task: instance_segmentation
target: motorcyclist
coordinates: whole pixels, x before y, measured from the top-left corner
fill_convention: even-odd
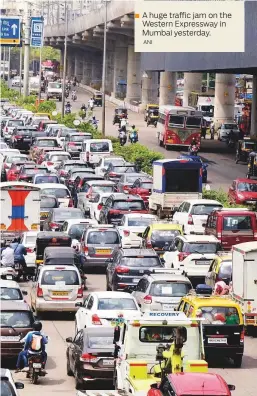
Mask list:
[[[82,113],[82,119],[84,119],[86,115],[86,112],[87,108],[85,104],[83,103],[80,109]]]
[[[3,250],[1,252],[1,263],[3,267],[13,267],[14,265],[14,250],[7,244]]]
[[[81,111],[84,111],[82,110],[86,111],[87,109],[86,105],[83,103],[81,107]]]
[[[132,139],[135,138],[136,138],[137,141],[138,139],[138,132],[135,126],[136,125],[132,125],[129,137],[131,142],[132,142]]]
[[[70,113],[71,111],[71,106],[70,102],[67,102],[65,105],[65,113]]]
[[[124,115],[120,122],[120,128],[125,128],[126,131],[127,121],[125,117]]]
[[[43,366],[42,372],[45,373],[45,366],[47,359],[47,354],[45,350],[45,346],[48,342],[48,338],[42,333],[42,323],[36,320],[33,324],[33,331],[30,332],[20,341],[25,343],[23,350],[19,353],[16,365],[16,373],[20,371],[23,367],[25,372],[29,370],[28,363],[28,358],[32,355],[41,353],[42,359],[42,368]]]
[[[125,127],[123,127],[119,129],[119,136],[120,144],[122,145],[126,143],[127,139],[126,130],[125,132],[123,128]]]
[[[21,264],[23,268],[23,271],[25,274],[26,270],[26,262],[24,256],[27,255],[27,251],[24,245],[20,243],[21,241],[20,237],[18,238],[14,238],[13,243],[12,242],[10,246],[14,251],[14,262],[17,262]]]
[[[97,121],[94,115],[92,118],[92,124],[93,126],[97,126]]]
[[[72,94],[71,95],[73,100],[76,100],[77,97],[76,90],[72,90]]]

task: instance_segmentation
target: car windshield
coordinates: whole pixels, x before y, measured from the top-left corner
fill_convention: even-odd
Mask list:
[[[128,201],[123,201],[119,200],[121,201],[114,201],[113,205],[113,209],[120,210],[128,211],[129,210],[143,210],[145,209],[143,201],[139,201],[134,200]]]
[[[251,217],[246,215],[241,215],[236,216],[225,216],[223,220],[223,229],[224,231],[243,230],[252,230],[252,226]]]
[[[181,235],[180,231],[178,230],[155,230],[152,232],[151,239],[153,241],[173,241],[176,236]]]
[[[63,154],[61,155],[54,155],[50,157],[50,161],[57,162],[65,161],[69,159],[70,157],[70,155],[66,154],[68,155]]]
[[[211,205],[201,204],[197,204],[192,207],[191,214],[194,215],[206,215],[206,216],[210,214],[213,210],[217,210],[222,208],[222,205]]]
[[[132,298],[100,298],[98,302],[98,309],[101,310],[137,310],[136,304]]]
[[[20,290],[15,288],[1,287],[0,290],[0,299],[3,300],[23,300],[23,298],[22,294]]]
[[[141,184],[140,188],[150,190],[152,189],[152,182],[145,182],[141,183]]]
[[[131,257],[123,257],[121,260],[121,264],[122,266],[133,267],[145,267],[143,268],[152,267],[162,267],[161,263],[158,257],[156,255],[155,257],[145,256],[140,257],[138,256],[133,256],[135,257],[129,256]]]
[[[49,82],[48,84],[48,88],[55,89],[53,88],[61,89],[62,87],[61,83],[53,82]]]
[[[74,180],[78,177],[82,178],[86,177],[89,173],[92,173],[87,171],[86,171],[82,169],[80,169],[82,170],[71,174],[70,177],[70,179],[74,179]]]
[[[125,183],[128,184],[133,184],[138,178],[139,177],[138,174],[135,174],[135,176],[126,176]]]
[[[107,193],[111,192],[110,193],[114,191],[114,186],[110,185],[111,186],[101,185],[95,185],[97,186],[92,186],[92,192],[95,193]]]
[[[70,137],[70,141],[75,142],[83,142],[85,140],[86,136],[82,135],[75,135]]]
[[[64,188],[46,188],[41,190],[41,194],[46,195],[53,195],[57,198],[70,198],[70,194],[68,189]]]
[[[81,240],[82,234],[84,230],[88,225],[89,224],[75,224],[71,226],[68,233],[72,238],[73,239]]]
[[[58,210],[58,211],[54,213],[54,219],[57,221],[61,220],[65,221],[66,219],[79,218],[84,218],[84,217],[83,213],[79,210],[71,210],[65,211]]]
[[[56,205],[56,201],[55,199],[50,197],[45,197],[47,198],[41,198],[40,207],[43,208],[54,208]]]
[[[133,226],[144,227],[144,226],[146,227],[152,223],[155,219],[154,218],[150,218],[134,217],[135,218],[130,217],[128,220],[128,226]]]
[[[49,271],[44,271],[42,275],[41,282],[42,285],[54,285],[58,286],[67,285],[79,285],[79,280],[77,272],[73,270],[47,270]]]
[[[124,164],[124,160],[122,159],[104,159],[104,166],[108,166],[110,163],[115,166],[123,165]]]
[[[59,183],[59,180],[57,176],[51,176],[45,175],[47,176],[40,176],[35,178],[34,183],[34,184],[49,183]]]
[[[15,396],[15,393],[9,381],[10,380],[6,380],[1,378],[1,384],[0,382],[1,392],[1,396]]]
[[[225,124],[223,125],[224,129],[238,129],[237,125],[235,124]]]
[[[238,183],[237,190],[241,192],[257,192],[257,183],[246,183],[248,182],[240,183],[242,182]]]
[[[143,326],[145,327],[140,327],[139,332],[139,338],[141,342],[153,343],[158,343],[162,342],[164,343],[173,342],[175,338],[176,334],[176,331],[177,327],[165,326]],[[186,328],[183,327],[184,330],[187,331]]]
[[[88,348],[91,349],[106,349],[112,347],[113,347],[113,337],[108,337],[103,334],[103,336],[101,337],[92,337],[90,336],[88,340]]]
[[[25,240],[25,244],[28,245],[33,245],[31,244],[35,245],[36,243],[37,235],[27,235]]]
[[[27,328],[32,327],[33,319],[32,313],[28,311],[18,311],[20,310],[14,311],[11,310],[7,311],[3,310],[1,311],[0,312],[0,326],[3,327],[9,327],[9,326],[17,328]]]
[[[118,234],[117,231],[112,231],[106,230],[100,231],[90,231],[88,235],[87,242],[88,244],[97,245],[102,245],[100,244],[106,245],[110,244],[110,245],[114,244],[118,244],[120,243],[120,239]]]
[[[127,172],[131,172],[131,173],[135,172],[135,167],[133,166],[121,166],[117,165],[119,166],[114,166],[113,169],[112,168],[110,172],[123,173]]]
[[[24,125],[24,121],[22,120],[9,120],[8,123],[8,127],[22,126]]]
[[[58,145],[57,146],[57,141],[53,139],[53,140],[40,139],[36,141],[35,145],[39,147],[57,147]]]
[[[194,243],[185,243],[185,247],[184,251],[188,253],[197,253],[201,254],[206,253],[213,254],[217,252],[218,250],[218,244],[209,242],[208,243],[204,242],[196,242]]]
[[[80,168],[79,167],[83,168],[84,167],[85,169],[86,165],[87,164],[80,164],[74,163],[72,164],[67,164],[63,165],[63,169],[67,172],[73,168],[75,167],[78,168],[76,167]]]
[[[110,148],[109,147],[109,143],[107,142],[94,142],[96,143],[91,143],[90,146],[90,152],[109,152]]]
[[[227,278],[231,278],[232,272],[232,261],[223,261],[220,267],[218,275],[220,279]]]
[[[25,174],[26,172],[26,175],[33,175],[39,173],[40,170],[40,173],[47,173],[47,168],[42,169],[38,168],[25,168],[24,171]]]
[[[232,325],[239,324],[239,315],[237,309],[233,307],[223,307],[216,306],[212,307],[200,307],[197,311],[197,316],[203,318],[204,318],[203,324],[214,324],[223,325],[221,324]],[[191,313],[189,309],[189,316],[191,316]]]
[[[181,297],[187,294],[191,288],[191,284],[187,283],[168,281],[160,281],[152,283],[151,288],[149,293],[153,296],[166,297]]]

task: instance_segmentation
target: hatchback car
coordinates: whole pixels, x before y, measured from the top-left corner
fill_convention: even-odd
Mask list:
[[[10,369],[2,368],[0,370],[0,378],[1,382],[0,383],[1,395],[4,396],[19,396],[18,389],[24,389],[24,384],[21,382],[14,382]]]
[[[43,183],[38,185],[38,186],[41,190],[41,195],[53,195],[57,198],[59,205],[60,208],[73,207],[73,203],[70,192],[68,188],[62,184],[50,183]]]
[[[91,226],[86,228],[83,233],[81,240],[82,261],[83,263],[84,269],[95,267],[106,267],[106,260],[111,257],[113,253],[116,249],[121,247],[121,239],[119,233],[116,228],[110,225],[99,225],[97,226]]]
[[[167,222],[167,223],[159,221],[155,223],[149,224],[146,228],[142,235],[142,247],[147,248],[154,249],[162,258],[165,251],[173,242],[175,238],[183,233],[182,228],[180,225]]]
[[[30,148],[31,142],[32,132],[29,128],[23,127],[18,127],[13,130],[10,140],[10,147],[21,150],[22,151],[28,152]]]
[[[48,172],[47,168],[43,166],[30,164],[29,165],[25,163],[23,166],[22,165],[17,176],[17,180],[20,181],[31,182],[35,174],[39,174],[37,173],[43,174],[47,174]]]
[[[115,251],[112,258],[107,261],[106,280],[106,289],[109,290],[115,291],[119,290],[123,291],[126,287],[135,288],[142,276],[146,273],[151,272],[155,268],[163,268],[163,264],[154,250],[150,249],[120,249]]]
[[[4,280],[0,279],[0,300],[3,301],[9,301],[24,302],[24,296],[27,295],[27,291],[21,291],[19,284],[17,282],[8,280]]]
[[[91,180],[93,181],[88,181],[83,187],[83,191],[77,193],[77,207],[81,209],[86,215],[90,215],[90,207],[89,203],[93,200],[96,194],[103,193],[111,193],[115,192],[116,188],[116,184],[112,181],[106,180]]]
[[[109,156],[105,156],[107,157],[102,157],[97,165],[96,164],[95,170],[95,174],[99,176],[104,176],[109,164],[117,165],[121,165],[125,163],[125,161],[123,157]]]
[[[84,216],[83,212],[79,209],[75,208],[54,208],[49,211],[48,215],[43,224],[43,230],[46,231],[59,231],[61,227],[65,220],[70,219],[83,218]]]
[[[45,156],[42,162],[42,165],[46,166],[48,169],[48,170],[52,172],[56,170],[55,169],[62,161],[66,161],[71,159],[71,157],[69,153],[62,151],[57,152],[53,151],[49,151]]]
[[[57,198],[53,195],[41,195],[40,208],[40,229],[43,229],[43,224],[48,215],[49,211],[54,208],[58,208],[59,206],[59,204]]]
[[[86,138],[85,133],[81,132],[75,132],[71,133],[68,133],[65,138],[64,145],[64,150],[65,150],[70,154],[71,158],[78,158],[80,157],[80,153],[82,150],[82,143]],[[89,138],[91,138],[93,136],[90,134]]]
[[[121,193],[129,193],[130,188],[131,188],[136,180],[140,178],[141,179],[149,179],[149,175],[146,174],[141,172],[142,173],[127,173],[129,172],[125,173],[120,177],[118,184],[117,182],[117,191]]]
[[[22,120],[8,119],[3,129],[3,136],[5,141],[9,141],[11,137],[12,132],[15,127],[24,126],[24,121]]]
[[[131,214],[126,214],[122,217],[120,225],[118,229],[122,238],[122,247],[127,248],[138,248],[142,246],[142,238],[141,238],[147,227],[153,223],[158,221],[158,217],[154,215],[148,214],[137,214],[133,213]]]
[[[239,135],[239,129],[237,124],[235,123],[223,123],[220,127],[217,132],[218,138],[218,140],[222,141],[226,141],[228,137],[229,132],[232,131],[234,133]]]
[[[241,204],[241,205],[248,204],[256,204],[257,202],[257,181],[255,180],[251,180],[242,178],[238,178],[232,182],[232,184],[229,189],[228,194],[228,198],[230,203]]]

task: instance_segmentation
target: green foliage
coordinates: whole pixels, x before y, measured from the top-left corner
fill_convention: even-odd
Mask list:
[[[240,208],[245,207],[245,205],[231,204],[229,202],[227,193],[221,189],[217,190],[210,190],[208,191],[204,189],[203,192],[203,197],[204,199],[208,199],[215,200],[221,203],[224,207],[229,208]]]
[[[49,59],[53,60],[54,59],[58,61],[60,61],[60,50],[54,48],[49,46],[44,46],[42,49],[42,61],[48,60]],[[35,59],[39,60],[40,58],[40,49],[38,48],[31,48],[30,53],[30,59]]]
[[[43,101],[45,102],[40,103],[37,110],[39,112],[43,112],[47,113],[52,114],[52,112],[56,110],[56,102],[52,101]]]
[[[0,94],[1,98],[5,98],[10,100],[14,100],[19,97],[19,95],[18,91],[12,90],[14,89],[9,89],[7,84],[3,81],[1,79],[0,88]]]

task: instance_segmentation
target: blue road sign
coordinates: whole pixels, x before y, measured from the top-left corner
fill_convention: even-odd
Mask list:
[[[30,43],[31,47],[42,47],[43,45],[43,26],[44,26],[43,22],[43,18],[38,17],[35,17],[31,18],[31,41]]]
[[[0,44],[3,45],[15,46],[20,44],[21,40],[20,35],[21,37],[21,23],[20,18],[15,16],[9,17],[1,16],[0,19]]]

